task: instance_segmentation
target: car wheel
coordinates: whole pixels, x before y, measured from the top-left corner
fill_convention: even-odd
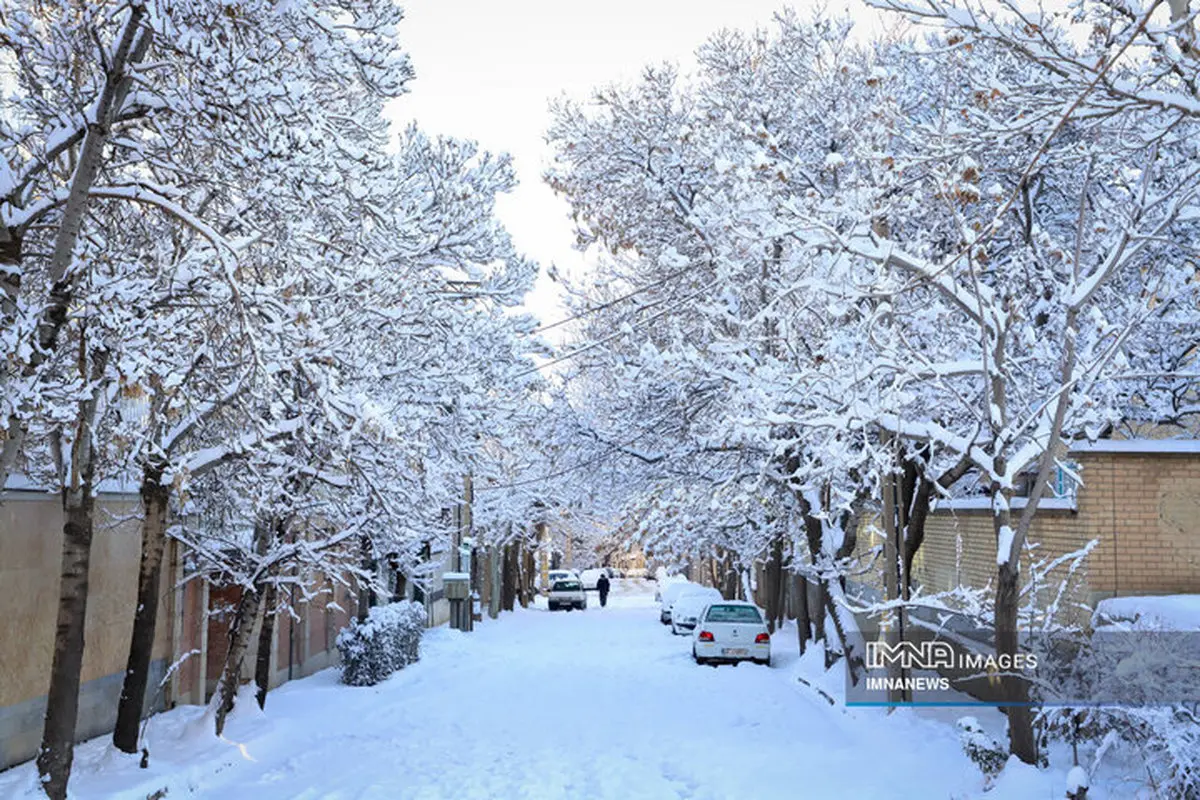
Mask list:
[[[767,659],[755,659],[755,663],[767,667],[771,667],[771,660],[769,656]]]
[[[692,654],[694,660],[697,665],[704,665],[707,663],[707,659],[700,657],[694,649]]]

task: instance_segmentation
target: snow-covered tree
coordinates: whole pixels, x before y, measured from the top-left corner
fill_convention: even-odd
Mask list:
[[[672,517],[690,508],[680,464],[720,486],[720,510],[756,507],[727,493],[741,481],[771,519],[802,521],[791,538],[808,546],[809,574],[823,583],[844,653],[854,666],[853,622],[839,596],[861,513],[880,507],[892,535],[884,567],[897,594],[909,597],[909,571],[931,502],[968,476],[992,497],[997,544],[996,647],[1006,655],[1017,648],[1019,557],[1046,483],[1068,440],[1103,435],[1126,416],[1176,416],[1188,402],[1186,354],[1194,352],[1195,272],[1188,255],[1197,180],[1184,118],[1136,103],[1092,91],[1111,77],[1106,65],[1128,39],[1076,44],[1052,18],[1008,18],[1043,55],[1099,66],[1075,83],[1068,67],[1053,71],[1002,39],[990,18],[916,4],[904,9],[949,18],[951,36],[926,45],[893,40],[855,49],[840,24],[781,15],[776,33],[720,34],[699,50],[702,72],[686,83],[668,69],[650,70],[636,86],[601,90],[590,105],[564,104],[550,133],[559,158],[548,179],[574,205],[584,243],[601,240],[612,253],[592,302],[606,309],[577,346],[580,380],[604,384],[607,397],[587,391],[588,404],[614,428],[621,417],[646,421],[636,445],[616,448],[661,485]],[[1011,750],[1031,762],[1035,749],[1026,709],[1009,712]],[[702,525],[680,525],[680,544],[699,544]],[[1023,700],[1023,683],[1005,679],[1009,699]],[[1173,339],[1172,360],[1153,348]],[[1016,498],[1021,483],[1031,486],[1029,498]]]

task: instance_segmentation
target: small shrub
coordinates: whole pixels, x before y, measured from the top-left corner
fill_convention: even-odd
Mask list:
[[[418,660],[420,638],[425,628],[426,612],[423,605],[408,600],[371,608],[365,621],[354,621],[340,632],[336,642],[341,658],[341,679],[344,684],[355,686],[369,686],[379,683],[401,668]]]
[[[960,740],[966,754],[981,770],[987,776],[992,777],[998,774],[1008,760],[1008,748],[991,737],[985,732],[976,718],[967,715],[956,722]]]

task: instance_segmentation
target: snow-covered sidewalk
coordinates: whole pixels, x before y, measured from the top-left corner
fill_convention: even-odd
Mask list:
[[[270,695],[265,716],[245,696],[222,741],[212,738],[202,708],[186,707],[155,717],[150,724],[151,768],[137,769],[137,759],[113,753],[105,738],[78,747],[70,793],[77,798],[144,798],[165,787],[166,797],[275,798],[538,798],[959,798],[979,795],[982,774],[964,756],[952,726],[914,713],[835,707],[796,678],[820,676],[817,663],[798,659],[794,631],[778,632],[773,641],[775,666],[697,667],[690,659],[690,638],[673,636],[658,620],[651,585],[620,581],[606,609],[593,602],[586,612],[547,613],[543,605],[482,623],[471,635],[440,628],[426,634],[421,661],[374,688],[340,686],[334,669],[284,686]],[[32,763],[0,775],[0,798],[35,793]]]

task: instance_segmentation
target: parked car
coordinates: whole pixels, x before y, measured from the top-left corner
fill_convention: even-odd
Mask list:
[[[574,608],[584,611],[587,607],[587,597],[581,581],[574,579],[566,579],[553,582],[548,598],[549,610],[554,611],[564,607],[568,611]]]
[[[690,587],[698,587],[698,584],[694,584],[685,580],[681,580],[668,583],[661,588],[660,595],[661,602],[660,615],[660,621],[664,624],[671,624],[671,607],[674,602],[683,591]]]
[[[748,660],[769,666],[771,661],[770,635],[761,612],[755,605],[744,601],[723,601],[711,603],[704,611],[693,632],[693,659],[699,664]]]
[[[601,575],[605,575],[612,579],[613,575],[611,570],[607,568],[594,568],[583,570],[580,576],[583,585],[586,590],[596,590],[598,581]]]
[[[546,589],[548,593],[550,587],[557,581],[564,580],[580,580],[580,576],[575,570],[565,569],[553,569],[548,571],[547,576]]]
[[[690,582],[682,576],[676,575],[669,575],[663,574],[655,578],[656,583],[655,602],[663,602],[663,593],[668,586],[678,583],[686,584]]]
[[[724,598],[719,591],[713,588],[700,586],[687,588],[677,597],[671,607],[671,629],[674,634],[681,635],[691,632],[709,604],[722,602]]]

